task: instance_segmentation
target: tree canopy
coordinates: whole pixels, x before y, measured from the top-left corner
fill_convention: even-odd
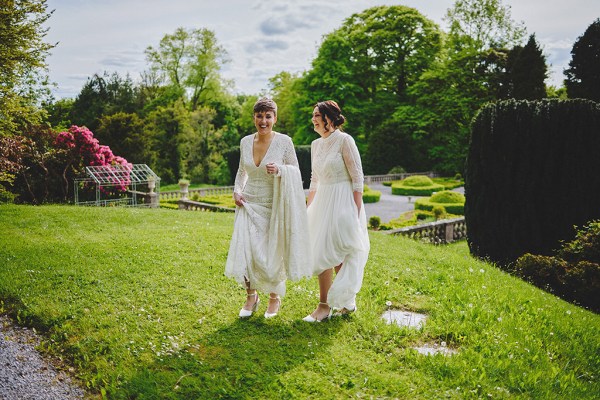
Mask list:
[[[146,49],[146,55],[152,69],[163,83],[168,83],[185,92],[189,96],[187,100],[190,109],[194,109],[203,102],[211,99],[215,94],[221,90],[222,84],[219,73],[221,63],[226,62],[226,52],[223,47],[219,45],[213,31],[206,29],[185,29],[180,27],[172,34],[165,35],[161,40],[157,48],[150,46]]]
[[[298,127],[294,139],[296,143],[307,143],[314,137],[309,125],[311,108],[316,102],[328,99],[334,99],[339,103],[348,119],[348,131],[364,143],[373,128],[381,123],[381,119],[393,112],[393,108],[405,98],[405,92],[410,85],[417,81],[420,75],[436,57],[441,47],[441,33],[437,25],[422,15],[415,9],[403,6],[380,6],[367,9],[346,19],[342,26],[325,37],[310,70],[301,78],[302,82],[299,86],[302,95],[298,97],[298,108],[305,112],[307,124]]]
[[[46,0],[16,0],[12,1],[3,1],[0,11],[0,136],[13,135],[40,122],[42,118],[42,110],[39,106],[43,99],[49,95],[45,60],[50,50],[55,46],[44,41],[48,29],[42,26],[53,13],[47,11]]]
[[[600,18],[598,18],[587,28],[584,34],[577,39],[571,51],[572,59],[569,64],[569,68],[565,70],[565,84],[569,98],[585,98],[600,102]]]

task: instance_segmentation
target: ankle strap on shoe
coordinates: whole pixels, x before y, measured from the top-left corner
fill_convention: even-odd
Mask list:
[[[277,295],[274,297],[273,298],[270,294],[269,298],[274,300],[278,300],[281,298],[279,297],[281,296]]]
[[[319,302],[319,305],[325,305],[329,306],[329,304],[325,302]]]
[[[257,292],[256,292],[252,294],[247,294],[247,297],[253,296],[257,296]]]

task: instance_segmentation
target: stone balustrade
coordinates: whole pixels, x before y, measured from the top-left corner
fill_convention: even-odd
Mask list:
[[[364,183],[368,185],[368,184],[382,182],[388,182],[400,180],[404,179],[409,176],[418,175],[422,175],[427,176],[431,178],[438,177],[439,174],[430,171],[428,172],[422,172],[402,173],[396,174],[374,175],[368,175],[364,176]]]
[[[224,186],[220,187],[212,187],[204,188],[188,189],[187,197],[197,193],[201,197],[212,195],[229,194],[233,193],[234,186]],[[176,190],[174,191],[160,191],[160,200],[178,199],[182,197],[182,190]]]
[[[218,206],[211,204],[189,200],[190,199],[179,199],[178,204],[180,210],[197,211],[201,211],[224,212],[235,212],[235,208],[230,208]]]
[[[435,244],[444,244],[467,238],[467,232],[465,218],[463,217],[453,219],[436,221],[416,226],[407,227],[386,231],[387,234],[396,235],[402,235],[414,239]]]

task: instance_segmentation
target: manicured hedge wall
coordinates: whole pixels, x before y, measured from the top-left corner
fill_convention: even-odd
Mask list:
[[[412,175],[400,181],[393,182],[391,186],[392,190],[392,194],[396,195],[415,196],[428,196],[435,192],[444,190],[444,186],[433,182],[431,178],[421,175]]]
[[[428,198],[420,198],[415,201],[415,210],[419,210],[432,211],[437,206],[443,207],[447,213],[458,215],[464,215],[464,209],[465,197],[461,193],[450,191],[440,191]]]
[[[363,203],[375,203],[380,201],[381,193],[381,191],[373,190],[366,185],[364,185],[363,191],[363,195],[362,197]]]
[[[485,106],[478,114],[473,123],[466,167],[465,192],[466,198],[465,213],[470,251],[476,256],[489,259],[503,265],[509,264],[525,253],[548,255],[559,246],[561,240],[566,240],[574,235],[574,225],[581,226],[594,219],[600,218],[600,104],[587,100],[503,101]]]

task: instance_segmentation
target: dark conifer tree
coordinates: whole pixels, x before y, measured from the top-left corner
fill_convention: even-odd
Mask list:
[[[586,30],[584,34],[577,39],[571,51],[572,59],[569,64],[569,68],[564,71],[566,77],[565,84],[569,98],[585,98],[600,102],[600,18],[594,21]]]
[[[547,67],[545,58],[535,38],[533,33],[524,47],[516,46],[511,50],[511,54],[508,59],[508,71],[510,86],[510,97],[517,99],[532,100],[541,99],[547,96],[544,82],[547,77]]]

